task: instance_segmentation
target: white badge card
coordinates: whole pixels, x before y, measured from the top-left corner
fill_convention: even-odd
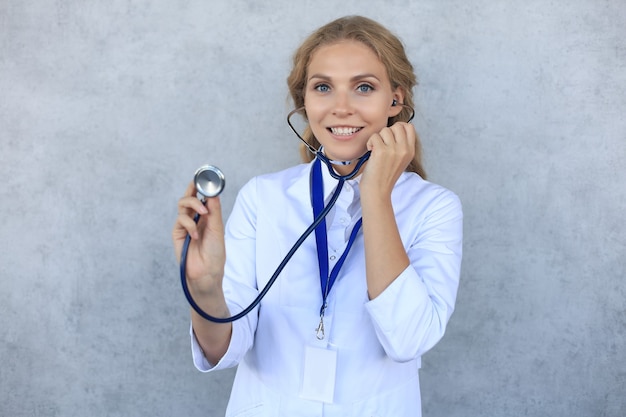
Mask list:
[[[305,350],[305,359],[303,377],[301,388],[300,397],[304,399],[320,401],[327,403],[333,403],[335,383],[337,358],[337,352],[324,348],[307,346]]]

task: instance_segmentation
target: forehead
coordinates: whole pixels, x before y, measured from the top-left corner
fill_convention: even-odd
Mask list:
[[[338,42],[320,46],[313,53],[309,62],[307,74],[312,75],[319,72],[324,73],[344,72],[371,73],[386,77],[386,69],[384,65],[372,49],[364,43],[352,40],[344,40]]]

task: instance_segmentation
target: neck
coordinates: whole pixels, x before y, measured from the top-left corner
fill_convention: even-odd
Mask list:
[[[331,175],[339,179],[338,176],[345,178],[349,176],[351,180],[362,173],[365,164],[369,158],[369,152],[364,155],[348,164],[334,164],[324,156],[318,154],[318,158],[324,163],[325,163],[331,172]]]
[[[331,169],[335,169],[334,170],[338,175],[345,176],[352,173],[352,172],[355,168],[357,163],[358,163],[358,159],[353,161],[348,165],[332,164],[331,165]],[[365,165],[364,163],[359,170],[358,174],[357,175],[361,173],[362,172]]]

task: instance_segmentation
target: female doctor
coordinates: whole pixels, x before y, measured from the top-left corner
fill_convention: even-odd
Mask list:
[[[352,16],[333,20],[310,35],[296,51],[288,81],[291,97],[309,124],[303,138],[330,161],[347,161],[336,165],[303,151],[304,163],[282,171],[253,178],[240,191],[225,229],[218,196],[203,203],[196,197],[193,182],[178,203],[179,214],[173,230],[173,241],[179,262],[186,234],[191,236],[187,261],[187,285],[197,304],[211,316],[228,317],[243,310],[256,297],[293,244],[314,219],[315,205],[325,205],[338,185],[338,176],[348,175],[365,152],[372,152],[353,179],[346,180],[330,213],[317,231],[303,242],[259,306],[243,318],[231,323],[213,323],[192,310],[191,339],[194,365],[203,373],[238,366],[226,416],[421,416],[419,375],[421,356],[442,338],[456,302],[462,247],[462,207],[455,193],[425,180],[418,136],[409,121],[413,106],[412,91],[417,79],[400,40],[378,23],[364,17]],[[201,216],[197,224],[192,219],[197,212]]]

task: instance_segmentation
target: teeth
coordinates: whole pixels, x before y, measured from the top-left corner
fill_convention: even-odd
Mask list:
[[[331,132],[336,135],[343,135],[348,136],[353,134],[360,130],[360,128],[354,127],[334,127],[330,128]]]

